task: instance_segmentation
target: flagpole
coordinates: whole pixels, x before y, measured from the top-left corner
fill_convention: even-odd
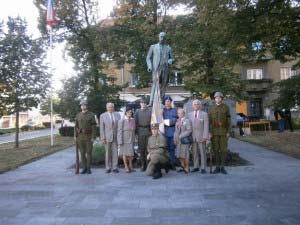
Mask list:
[[[53,139],[53,92],[52,79],[53,73],[52,56],[53,47],[52,32],[52,26],[50,26],[50,43],[49,41],[50,49],[50,71],[51,75],[50,82],[50,118],[51,134],[51,145],[52,147],[54,142]]]

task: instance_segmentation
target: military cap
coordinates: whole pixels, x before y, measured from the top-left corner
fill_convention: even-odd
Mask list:
[[[155,123],[151,124],[151,129],[158,129],[159,127],[159,123]]]
[[[87,100],[83,99],[80,101],[80,105],[87,105]]]
[[[218,97],[222,97],[223,98],[224,97],[222,93],[221,92],[217,92],[214,94],[214,98]]]
[[[168,100],[173,101],[171,97],[172,96],[167,95],[165,96],[164,97],[164,101]]]
[[[145,97],[143,97],[140,99],[140,103],[147,103],[147,101]]]

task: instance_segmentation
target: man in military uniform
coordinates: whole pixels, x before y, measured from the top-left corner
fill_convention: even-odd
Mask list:
[[[81,112],[78,113],[75,119],[75,130],[76,140],[80,149],[81,159],[83,169],[80,174],[91,174],[91,168],[90,170],[91,165],[92,153],[93,143],[96,138],[96,124],[95,115],[91,112],[88,111],[87,106],[87,101],[83,100],[80,103],[81,108]]]
[[[224,167],[224,164],[227,151],[227,143],[230,131],[231,122],[230,113],[229,107],[222,102],[224,97],[221,92],[216,92],[214,96],[215,100],[215,104],[209,108],[209,123],[210,135],[212,143],[213,150],[215,155],[216,164],[216,168],[213,172],[214,174],[219,173],[228,174]]]
[[[178,117],[177,113],[177,109],[171,107],[172,102],[172,98],[169,96],[165,96],[164,99],[165,106],[163,110],[164,128],[164,134],[166,138],[167,144],[167,148],[169,152],[170,156],[170,159],[171,169],[175,170],[175,149],[176,147],[174,143],[175,124],[176,124]]]
[[[138,142],[138,147],[140,152],[141,162],[141,170],[143,173],[146,169],[147,163],[146,154],[147,156],[147,145],[148,139],[151,134],[150,128],[151,114],[151,110],[147,107],[147,103],[145,98],[140,99],[140,104],[141,108],[136,111],[134,115],[134,117],[136,125],[136,131]]]
[[[152,136],[149,137],[148,142],[147,149],[148,153],[147,158],[149,161],[147,168],[146,173],[149,176],[153,176],[153,179],[157,179],[161,177],[162,177],[161,169],[164,168],[168,173],[168,165],[169,155],[167,150],[166,149],[166,141],[165,137],[158,132],[159,126],[159,124],[151,124],[151,126]]]

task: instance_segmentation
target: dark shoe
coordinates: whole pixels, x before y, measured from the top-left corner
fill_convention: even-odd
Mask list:
[[[107,169],[106,172],[107,173],[111,173],[111,169]]]
[[[221,172],[222,174],[226,174],[224,175],[228,174],[224,167],[221,167],[220,173]]]
[[[87,173],[87,169],[83,169],[81,172],[81,174],[86,174]]]
[[[218,167],[217,166],[213,172],[213,174],[221,173],[220,172],[220,168]]]
[[[162,177],[162,176],[161,172],[159,172],[153,175],[153,179],[158,179]]]
[[[194,168],[194,169],[190,171],[192,172],[198,172],[199,170],[199,168]]]
[[[165,163],[163,166],[163,170],[164,168],[167,174],[171,168],[171,164],[170,163]]]
[[[169,166],[170,169],[175,171],[176,169],[176,168],[175,164],[170,163]]]
[[[119,170],[117,169],[113,169],[114,174],[115,173],[119,173]]]
[[[206,174],[207,173],[205,169],[201,169],[201,174]]]
[[[91,174],[92,173],[90,169],[87,169],[87,174]]]
[[[157,164],[154,169],[153,175],[153,179],[158,179],[162,177],[161,169],[161,165],[159,164]]]

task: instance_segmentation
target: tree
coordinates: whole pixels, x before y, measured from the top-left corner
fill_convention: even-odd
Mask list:
[[[46,92],[50,85],[50,76],[46,71],[47,68],[44,64],[43,60],[45,56],[45,52],[43,48],[44,45],[42,39],[33,39],[26,34],[26,28],[27,26],[25,20],[21,19],[20,17],[14,18],[9,17],[7,24],[7,33],[1,36],[0,43],[0,83],[4,84],[5,88],[1,89],[0,98],[0,102],[5,105],[5,108],[8,113],[16,113],[16,137],[15,144],[17,148],[19,145],[19,112],[27,110],[38,105],[40,101],[40,99],[45,97]]]
[[[279,91],[278,92],[278,97],[274,102],[274,106],[278,108],[282,108],[289,109],[297,107],[299,110],[300,102],[300,76],[298,75],[285,80],[278,82],[274,85],[275,90]]]
[[[50,113],[51,109],[51,104],[50,106],[51,101],[51,97],[52,96],[48,95],[45,97],[47,98],[41,99],[40,104],[40,111],[42,115],[46,115]],[[57,114],[59,111],[59,99],[54,97],[52,97],[53,107],[53,114]]]
[[[175,24],[175,28],[176,32],[174,36],[176,40],[175,49],[178,59],[181,63],[181,67],[186,78],[186,89],[198,93],[202,93],[203,97],[212,96],[216,91],[220,91],[235,98],[240,99],[245,97],[244,86],[244,82],[242,81],[239,73],[234,73],[233,67],[239,63],[242,53],[239,48],[240,42],[234,38],[234,8],[232,1],[214,0],[202,0],[198,1],[192,1],[191,5],[194,9],[191,15],[177,17]]]
[[[298,40],[300,33],[300,2],[293,0],[260,0],[256,1],[244,0],[237,6],[235,17],[235,31],[238,32],[240,38],[248,49],[251,49],[253,44],[260,42],[261,46],[260,52],[263,57],[266,53],[270,58],[270,52],[272,58],[284,62],[294,59],[300,58],[300,44]],[[299,60],[297,66],[299,66]]]
[[[110,32],[110,28],[104,28],[99,26],[96,16],[97,4],[97,0],[64,0],[62,1],[56,1],[56,10],[58,19],[56,26],[54,27],[55,35],[55,40],[60,41],[65,40],[67,43],[67,49],[70,55],[74,59],[75,65],[75,69],[78,74],[76,78],[66,81],[72,86],[68,87],[65,84],[60,96],[62,102],[69,104],[75,107],[79,98],[86,97],[92,102],[91,105],[95,104],[97,105],[101,102],[113,101],[117,104],[121,103],[115,93],[122,89],[117,85],[109,85],[110,80],[112,79],[102,72],[103,68],[106,63],[105,58],[110,58],[111,54],[108,50],[112,41],[109,34]],[[44,34],[48,34],[45,28],[45,12],[39,5],[43,4],[43,0],[35,0],[35,4],[40,10],[40,29]],[[69,91],[76,86],[76,97],[72,93],[73,100],[68,98],[66,94]],[[75,108],[66,108],[68,113],[61,112],[62,115],[74,116],[74,113],[70,113],[69,110],[72,109],[76,112]],[[95,110],[99,110],[103,108],[103,106],[94,108]],[[74,119],[74,117],[69,117],[69,119]]]

